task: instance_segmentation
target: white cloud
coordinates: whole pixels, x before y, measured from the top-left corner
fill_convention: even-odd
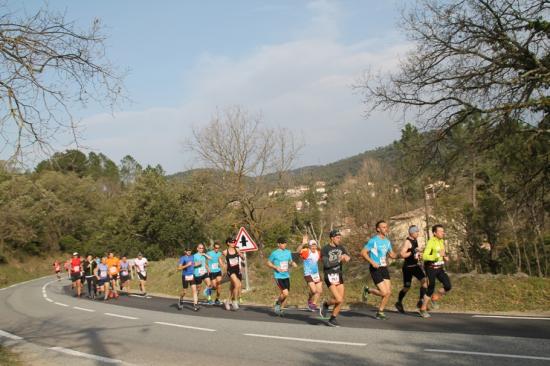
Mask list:
[[[381,40],[369,39],[353,44],[345,44],[338,40],[338,21],[340,16],[334,4],[320,1],[309,5],[313,12],[311,23],[298,39],[278,44],[266,45],[239,59],[232,59],[219,55],[205,54],[198,58],[195,68],[186,76],[185,88],[187,97],[179,107],[152,109],[118,113],[114,118],[109,115],[98,115],[85,120],[90,138],[86,143],[118,160],[127,153],[146,164],[161,163],[169,173],[191,167],[193,160],[183,154],[182,143],[190,134],[192,125],[199,125],[208,121],[217,108],[238,104],[252,111],[261,111],[268,125],[285,127],[305,136],[306,144],[299,165],[325,163],[358,153],[370,148],[386,144],[398,136],[399,127],[387,115],[375,114],[368,120],[363,120],[364,107],[359,96],[354,94],[351,87],[365,70],[394,69],[398,63],[398,55],[403,54],[411,47],[406,43],[387,45]]]

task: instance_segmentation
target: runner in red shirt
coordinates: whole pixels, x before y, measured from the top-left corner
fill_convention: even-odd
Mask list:
[[[81,292],[82,286],[81,282],[82,274],[82,265],[80,257],[78,253],[74,251],[71,261],[70,265],[71,281],[73,282],[73,286],[76,290],[76,296],[79,297],[81,296]]]
[[[58,260],[55,260],[53,264],[54,270],[58,281],[62,280],[61,279],[60,273],[61,271],[61,266]]]

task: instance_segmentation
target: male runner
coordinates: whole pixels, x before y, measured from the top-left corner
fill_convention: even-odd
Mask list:
[[[183,309],[183,302],[185,294],[186,289],[191,285],[191,286],[195,285],[194,276],[194,258],[192,254],[192,249],[189,247],[185,249],[183,257],[181,255],[178,265],[178,270],[182,270],[182,289],[180,297],[178,304],[178,309],[181,310]]]
[[[340,244],[341,240],[341,234],[339,230],[333,230],[329,233],[330,243],[322,248],[321,253],[321,257],[323,262],[324,274],[324,280],[331,293],[331,300],[324,302],[320,309],[320,313],[321,317],[326,318],[328,314],[329,306],[334,305],[333,310],[327,325],[333,327],[339,326],[336,318],[340,312],[345,296],[345,291],[342,264],[350,261],[350,257],[348,252],[344,246]]]
[[[238,298],[242,287],[242,283],[241,260],[243,260],[243,256],[236,246],[237,243],[235,239],[231,238],[227,238],[226,241],[227,248],[222,253],[226,259],[227,273],[231,283],[230,288],[230,296],[225,302],[225,309],[230,310],[232,305],[233,310],[239,310]]]
[[[219,286],[221,285],[222,277],[222,269],[223,262],[221,258],[222,254],[220,250],[220,245],[217,241],[212,248],[207,254],[210,258],[208,261],[209,277],[206,282],[208,291],[207,295],[209,304],[215,303],[213,304],[219,305],[220,291]],[[212,302],[212,290],[213,288],[216,292],[215,302]]]
[[[73,284],[73,288],[74,288],[76,292],[75,296],[80,298],[81,294],[81,290],[82,286],[81,280],[82,276],[82,268],[81,259],[78,253],[74,252],[72,258],[70,262],[70,272],[71,280]]]
[[[420,316],[424,318],[430,317],[430,315],[427,311],[428,304],[432,301],[432,308],[436,310],[439,306],[435,298],[434,292],[435,288],[435,280],[437,279],[443,284],[443,288],[438,290],[439,298],[443,297],[452,288],[450,280],[444,268],[445,262],[449,260],[445,250],[444,240],[445,236],[445,232],[442,225],[437,224],[432,227],[433,236],[428,241],[422,257],[424,261],[424,265],[428,281],[428,286],[420,312]]]
[[[387,258],[388,254],[393,259],[397,258],[397,254],[393,250],[390,242],[387,236],[389,230],[386,221],[378,221],[375,226],[377,234],[370,239],[365,245],[361,253],[362,257],[370,264],[369,269],[373,281],[378,289],[370,289],[366,285],[364,289],[365,302],[367,295],[371,293],[382,298],[377,312],[375,318],[381,320],[388,319],[384,312],[385,307],[391,294],[391,285],[390,276],[387,267]]]
[[[123,255],[119,264],[120,272],[120,287],[121,291],[125,290],[128,295],[130,292],[130,277],[131,279],[130,270],[130,264],[127,259],[127,256]]]
[[[61,270],[61,266],[58,260],[55,260],[53,264],[54,270],[58,281],[62,280],[61,279],[61,275],[60,274]]]
[[[197,245],[197,250],[193,257],[194,265],[194,282],[191,287],[193,291],[193,310],[196,311],[200,310],[198,303],[198,296],[202,282],[208,277],[208,269],[206,263],[207,260],[211,258],[205,253],[205,248],[204,244]]]
[[[110,280],[109,275],[109,271],[107,263],[107,257],[103,257],[100,264],[95,268],[95,274],[97,281],[98,286],[100,291],[104,293],[104,301],[107,301],[109,298],[109,284]]]
[[[305,235],[301,244],[297,249],[298,252],[303,260],[303,264],[304,278],[310,291],[307,305],[310,311],[318,311],[317,304],[321,296],[323,287],[318,266],[318,262],[321,256],[317,244],[315,240],[308,240],[308,236]],[[307,243],[308,247],[304,248]]]
[[[398,301],[395,305],[399,312],[403,313],[405,312],[402,301],[409,290],[411,286],[413,275],[421,282],[419,300],[417,304],[417,308],[421,308],[423,299],[427,288],[427,280],[423,270],[420,265],[419,260],[422,256],[419,249],[417,239],[420,232],[419,228],[415,225],[409,227],[409,235],[405,241],[400,251],[400,256],[405,259],[402,267],[403,277],[403,287],[399,293]]]
[[[120,271],[120,259],[117,257],[115,257],[113,252],[109,252],[108,257],[106,263],[109,267],[110,287],[111,290],[109,295],[113,298],[119,298],[117,287],[117,282]]]
[[[290,287],[290,279],[289,270],[290,266],[297,267],[296,263],[292,259],[292,254],[287,248],[286,250],[287,243],[286,239],[281,237],[277,241],[279,248],[272,252],[267,262],[267,266],[272,269],[275,281],[280,291],[279,296],[274,305],[274,310],[277,315],[283,315],[284,311],[284,307],[288,298]]]
[[[92,259],[94,258],[89,254],[83,264],[83,268],[84,276],[87,286],[87,297],[94,300],[97,294],[96,287],[96,283],[95,270],[98,264]]]
[[[147,258],[143,257],[142,253],[138,253],[138,255],[134,262],[139,280],[139,285],[143,296],[146,296],[146,292],[147,270],[148,263]]]

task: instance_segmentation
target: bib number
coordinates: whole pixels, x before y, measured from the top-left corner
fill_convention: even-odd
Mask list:
[[[219,264],[217,263],[212,263],[211,265],[211,269],[214,270],[220,269],[219,268]]]
[[[319,273],[315,273],[311,274],[311,277],[314,282],[318,282],[320,281],[320,277]]]
[[[282,272],[288,272],[289,265],[288,267],[288,261],[282,261],[281,263],[280,261],[279,267]]]
[[[117,272],[117,268],[115,267],[111,267],[110,269],[110,273],[112,274],[116,274]]]
[[[230,258],[229,261],[229,265],[232,267],[238,266],[239,262],[239,260],[236,256],[235,258]]]
[[[128,276],[128,271],[125,271],[125,270],[120,273],[124,276]]]
[[[332,274],[328,274],[328,279],[331,284],[336,284],[334,285],[340,284],[340,275],[337,273],[330,273]]]
[[[100,271],[100,278],[107,278],[107,272],[105,271]]]
[[[73,272],[79,272],[80,270],[80,266],[76,265],[78,266],[74,266],[73,268]]]
[[[204,276],[202,275],[206,274],[206,269],[202,267],[200,268],[199,268],[198,272],[200,276]]]
[[[434,265],[439,266],[443,266],[445,262],[443,261],[438,261],[434,263]]]
[[[380,266],[386,266],[387,264],[386,257],[381,257],[380,260]]]
[[[193,275],[185,275],[185,277],[184,277],[186,281],[191,281],[195,278],[194,277]]]

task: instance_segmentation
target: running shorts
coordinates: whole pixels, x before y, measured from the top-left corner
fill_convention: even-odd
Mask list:
[[[369,268],[371,276],[373,280],[376,285],[384,281],[385,280],[390,280],[390,276],[388,270],[386,266],[375,268],[371,266]]]
[[[120,281],[123,283],[124,283],[130,280],[130,276],[129,275],[125,276],[121,275],[120,277]]]
[[[275,281],[280,290],[290,290],[290,279],[288,278],[284,278],[286,279],[275,279]]]
[[[81,280],[82,278],[81,274],[77,272],[78,273],[71,273],[71,280],[72,282],[76,282],[77,280]]]
[[[231,275],[235,274],[240,281],[242,281],[242,273],[240,271],[236,271],[228,270],[227,274],[229,278],[230,276],[231,278]]]
[[[196,284],[195,279],[196,278],[192,275],[184,276],[186,275],[182,276],[182,286],[185,290],[186,289],[191,285],[192,285]]]
[[[208,278],[208,273],[207,273],[201,276],[194,276],[194,281],[196,285],[200,285],[204,279]]]
[[[319,273],[314,273],[316,274],[306,275],[305,274],[304,278],[307,284],[308,283],[312,282],[315,283],[319,283],[321,282],[321,278]]]
[[[331,272],[329,273],[325,272],[324,274],[324,278],[325,284],[329,287],[333,285],[339,285],[344,284],[343,272]]]
[[[143,273],[139,272],[138,271],[138,276],[141,281],[146,281],[147,279],[147,275]]]
[[[214,280],[219,277],[222,277],[222,272],[220,271],[218,272],[213,272],[209,273],[209,278],[212,280]]]
[[[405,288],[410,288],[412,283],[412,280],[413,276],[420,281],[424,279],[426,276],[424,272],[420,266],[418,265],[414,265],[416,266],[403,266],[402,270],[403,274],[403,283]]]

